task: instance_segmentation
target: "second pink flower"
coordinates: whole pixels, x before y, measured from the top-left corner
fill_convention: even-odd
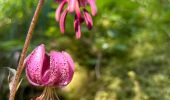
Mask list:
[[[45,46],[42,44],[33,50],[31,54],[27,57],[25,61],[26,69],[26,74],[29,81],[32,85],[39,86],[47,86],[60,87],[65,86],[71,82],[74,72],[74,63],[70,55],[66,52],[61,52],[51,51],[49,54],[49,56],[45,51]]]

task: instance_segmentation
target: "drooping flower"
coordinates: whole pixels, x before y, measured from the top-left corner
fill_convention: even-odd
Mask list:
[[[89,4],[91,8],[91,12],[94,17],[97,13],[96,0],[56,0],[57,3],[59,3],[59,6],[57,10],[56,11],[56,20],[59,21],[60,26],[60,30],[63,34],[65,31],[65,25],[66,17],[68,13],[72,13],[75,12],[74,27],[74,29],[76,33],[76,37],[78,40],[81,36],[81,29],[80,25],[85,21],[86,24],[89,30],[91,30],[93,26],[93,21],[91,15],[87,10],[86,8]],[[65,10],[64,7],[67,3],[68,4],[66,8]]]
[[[45,51],[45,47],[42,43],[41,45],[34,49],[31,54],[27,57],[25,61],[26,69],[26,75],[28,80],[32,85],[37,86],[41,86],[45,87],[43,94],[36,100],[50,100],[55,98],[56,96],[54,91],[55,87],[62,87],[68,85],[72,79],[74,72],[74,63],[70,55],[66,52],[61,52],[51,51],[48,55]],[[52,99],[49,99],[50,98]]]

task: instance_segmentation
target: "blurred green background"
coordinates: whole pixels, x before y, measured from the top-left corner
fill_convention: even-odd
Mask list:
[[[41,12],[38,22],[36,26],[28,53],[29,53],[37,46],[42,43],[46,45],[47,51],[54,50],[60,51],[64,50],[68,52],[72,55],[75,62],[76,68],[75,74],[73,80],[66,88],[60,89],[57,92],[61,100],[170,100],[170,25],[170,0],[97,0],[98,12],[97,16],[93,17],[94,21],[94,26],[92,31],[88,31],[84,23],[82,26],[82,37],[80,40],[76,40],[73,25],[74,16],[71,14],[68,15],[66,25],[66,32],[64,36],[60,32],[58,23],[55,20],[55,11],[58,5],[52,0],[45,0],[45,3]],[[22,49],[28,28],[38,0],[0,0],[0,100],[7,100],[9,93],[8,83],[7,79],[8,73],[7,67],[15,68],[16,70],[19,55]],[[42,93],[43,88],[34,87],[29,84],[25,76],[24,72],[22,76],[23,80],[16,96],[16,100],[29,100],[38,96]]]

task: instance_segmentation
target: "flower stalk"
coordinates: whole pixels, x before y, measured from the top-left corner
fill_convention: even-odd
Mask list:
[[[14,100],[16,92],[17,92],[17,88],[19,83],[20,77],[24,68],[24,59],[25,59],[28,48],[29,47],[32,36],[32,34],[33,32],[38,19],[39,14],[44,2],[44,0],[39,0],[38,4],[36,8],[35,12],[30,25],[26,38],[23,48],[19,62],[17,69],[17,71],[13,81],[12,88],[10,92],[10,95],[9,100]]]

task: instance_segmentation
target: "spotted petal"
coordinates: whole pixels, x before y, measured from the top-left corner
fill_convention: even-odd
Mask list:
[[[26,73],[28,80],[32,85],[41,86],[45,83],[44,82],[42,78],[44,73],[45,73],[46,69],[48,69],[49,63],[49,58],[47,54],[45,54],[45,48],[43,44],[34,49],[32,53],[28,56],[25,62],[26,68]]]
[[[50,64],[51,74],[51,78],[50,80],[52,85],[56,85],[60,87],[63,86],[65,86],[70,83],[71,80],[73,76],[74,70],[74,66],[73,61],[69,55],[67,53],[63,52],[57,52],[53,51],[51,52],[50,53]]]

